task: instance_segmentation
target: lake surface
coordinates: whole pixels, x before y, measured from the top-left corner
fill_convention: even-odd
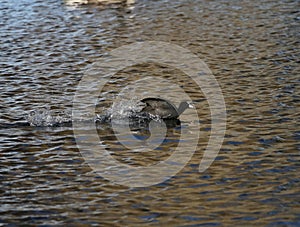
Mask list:
[[[163,0],[153,1],[139,0],[132,6],[74,6],[55,0],[3,0],[0,4],[0,101],[0,226],[32,225],[37,226],[155,226],[300,226],[300,220],[300,104],[300,63],[300,5],[298,0],[274,1],[205,1]],[[102,71],[95,63],[107,61],[110,52],[119,47],[143,41],[162,41],[183,47],[205,62],[218,82],[223,94],[226,105],[227,118],[225,138],[217,157],[205,172],[199,172],[199,165],[211,133],[211,119],[208,101],[197,85],[182,71],[159,63],[160,59],[153,63],[140,64],[125,68],[110,77],[96,103],[95,116],[111,110],[115,113],[120,113],[139,98],[158,95],[167,97],[178,106],[181,99],[190,98],[197,109],[186,111],[180,119],[180,124],[176,123],[166,129],[166,137],[158,149],[146,150],[144,143],[133,149],[126,149],[124,143],[131,145],[136,141],[126,131],[114,132],[111,124],[98,122],[96,128],[102,148],[119,162],[132,166],[151,166],[170,157],[179,144],[183,144],[185,149],[194,149],[190,140],[181,138],[181,134],[195,135],[200,132],[194,155],[178,173],[165,181],[145,187],[137,187],[119,184],[104,177],[96,172],[79,149],[78,140],[86,141],[93,125],[94,115],[87,115],[80,132],[82,137],[76,137],[72,123],[72,109],[77,87],[82,79],[91,69]],[[142,142],[152,136],[143,126],[135,125],[131,132]],[[153,130],[164,128],[160,124],[152,126]]]

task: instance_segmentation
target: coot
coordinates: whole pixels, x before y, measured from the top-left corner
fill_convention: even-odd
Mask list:
[[[162,119],[176,119],[188,108],[194,108],[194,107],[191,103],[187,102],[181,102],[178,108],[173,104],[166,100],[161,98],[153,98],[149,97],[151,98],[145,98],[140,101],[145,104],[147,105],[139,112],[142,113],[148,114],[150,115],[161,118]]]

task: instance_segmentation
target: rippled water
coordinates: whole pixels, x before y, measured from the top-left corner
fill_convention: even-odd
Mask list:
[[[0,4],[0,66],[1,71],[0,98],[1,102],[0,123],[0,226],[24,225],[125,226],[158,225],[163,226],[300,226],[300,194],[299,163],[300,158],[299,96],[300,68],[299,63],[300,17],[299,0],[267,1],[179,1],[150,1],[140,0],[131,8],[119,5],[107,6],[71,6],[62,1],[50,0],[3,0]],[[137,90],[125,93],[124,87],[141,79],[155,76],[166,80],[166,94],[178,83],[194,101],[200,118],[201,134],[196,151],[189,163],[175,176],[160,184],[142,188],[126,187],[107,180],[95,173],[82,156],[76,144],[71,121],[72,104],[78,83],[92,64],[106,57],[109,52],[115,48],[139,41],[163,41],[176,44],[188,49],[206,62],[222,88],[227,110],[227,130],[224,142],[217,158],[205,172],[199,174],[198,167],[209,138],[211,126],[207,101],[199,89],[188,77],[178,70],[157,64],[148,64],[133,66],[123,70],[109,80],[103,91],[96,109],[100,114],[111,107],[114,99],[137,100],[142,97],[158,92],[156,86],[146,91]],[[189,148],[189,142],[179,140],[183,128],[191,128],[191,133],[196,132],[192,112],[187,111],[180,123],[167,129],[167,138],[158,150],[148,151],[126,150],[119,142],[109,124],[98,125],[97,132],[112,156],[118,161],[135,166],[148,166],[169,157],[179,143],[184,142]],[[142,128],[134,128],[135,136],[142,138],[150,135]],[[174,91],[169,98],[178,105],[180,101]],[[121,134],[130,145],[131,139],[125,134]],[[83,128],[84,133],[90,128]]]

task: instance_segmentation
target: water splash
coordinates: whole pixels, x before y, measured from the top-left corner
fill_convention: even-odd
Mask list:
[[[160,117],[144,113],[139,112],[145,107],[145,103],[140,102],[137,96],[129,99],[119,99],[114,102],[112,106],[100,114],[96,114],[96,117],[89,116],[88,119],[81,119],[78,121],[93,121],[96,123],[108,123],[112,121],[112,120],[116,123],[123,124],[127,118],[136,120],[135,121],[140,123],[149,120],[153,120],[159,122],[163,119],[158,118]],[[72,118],[71,114],[64,111],[51,110],[49,107],[43,107],[38,109],[30,111],[25,117],[26,121],[31,126],[42,127],[46,127],[61,126],[72,122]]]
[[[96,116],[96,121],[103,122],[107,122],[112,120],[112,119],[116,121],[121,121],[127,118],[133,117],[132,116],[136,113],[137,113],[141,111],[145,104],[139,102],[137,98],[135,97],[130,98],[130,99],[122,97],[118,97],[113,103],[112,106],[105,111],[104,114]]]
[[[141,98],[135,96],[131,96],[130,99],[123,97],[120,98],[115,100],[112,106],[105,111],[104,114],[97,114],[95,118],[95,122],[103,123],[107,123],[113,121],[118,124],[123,124],[128,118],[132,120],[136,123],[142,123],[147,122],[153,120],[157,122],[162,122],[162,120],[159,116],[153,115],[146,113],[141,113],[141,111],[146,105],[145,103],[141,102]]]
[[[129,117],[133,115],[133,113],[135,113],[141,111],[144,106],[146,106],[134,99],[129,99],[131,100],[122,100],[114,102],[112,106],[108,111],[110,114],[111,118],[117,119],[121,119]]]
[[[44,126],[49,127],[54,126],[58,126],[64,124],[62,123],[66,123],[71,122],[71,119],[70,114],[69,114],[65,112],[59,112],[51,110],[49,109],[51,108],[39,108],[41,109],[34,110],[29,113],[26,117],[27,122],[31,125],[29,126],[40,126],[38,127]]]

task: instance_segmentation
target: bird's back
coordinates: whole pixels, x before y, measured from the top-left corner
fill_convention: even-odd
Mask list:
[[[142,112],[148,113],[155,116],[160,116],[158,117],[166,119],[171,118],[178,118],[178,113],[177,109],[174,105],[167,101],[163,99],[157,98],[145,98],[140,101],[146,104],[146,106],[142,109],[141,113]]]

